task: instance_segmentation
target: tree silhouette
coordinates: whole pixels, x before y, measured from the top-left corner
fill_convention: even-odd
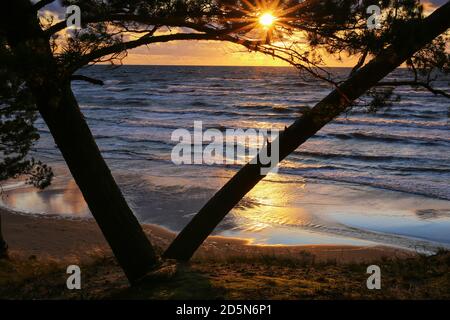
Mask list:
[[[448,28],[449,4],[445,5],[428,18],[424,19],[417,1],[381,1],[386,21],[381,29],[371,30],[367,28],[366,6],[379,2],[372,1],[340,0],[273,1],[255,0],[133,0],[129,1],[73,0],[62,1],[63,6],[76,5],[80,6],[82,28],[78,30],[67,30],[67,22],[48,15],[44,8],[55,1],[42,0],[34,4],[27,0],[15,0],[6,2],[0,14],[0,35],[11,58],[4,66],[24,84],[31,95],[33,103],[48,127],[92,213],[131,283],[137,281],[158,264],[158,260],[150,243],[125,200],[102,156],[84,119],[70,86],[71,81],[82,80],[101,85],[101,80],[92,79],[82,75],[82,67],[100,62],[120,64],[129,49],[149,44],[180,40],[216,40],[237,43],[252,51],[261,52],[290,63],[303,72],[333,84],[336,88],[328,97],[291,126],[280,136],[282,159],[310,136],[348,107],[356,99],[404,61],[408,59],[408,66],[412,69],[431,70],[448,66],[448,56],[442,53],[442,38],[434,39]],[[165,256],[188,259],[229,210],[261,179],[257,166],[246,165],[224,188],[215,195],[178,237],[168,250]],[[345,53],[362,55],[350,78],[338,84],[323,66],[322,56],[318,53],[319,49],[329,53]],[[260,28],[258,21],[260,14],[269,10],[277,16],[276,24],[267,28]],[[424,82],[417,77],[407,84],[420,85],[439,94],[432,86],[433,78],[429,77]],[[372,56],[377,57],[364,67],[365,60]],[[172,28],[168,34],[162,31]]]
[[[323,127],[354,104],[354,101],[374,86],[399,86],[404,85],[421,86],[435,94],[439,94],[449,97],[449,93],[431,88],[431,74],[437,70],[447,73],[449,69],[449,56],[445,51],[445,41],[439,36],[449,28],[450,1],[448,2],[428,17],[424,19],[413,10],[415,6],[407,7],[405,22],[392,21],[393,26],[378,40],[367,38],[364,31],[361,36],[348,35],[337,42],[319,37],[311,44],[322,43],[329,52],[344,51],[354,52],[356,43],[355,39],[362,38],[362,54],[358,63],[353,69],[350,76],[341,83],[334,83],[326,70],[306,70],[326,81],[333,82],[337,87],[310,110],[306,112],[278,136],[279,160],[282,160]],[[182,260],[189,260],[200,245],[236,204],[264,177],[260,172],[264,165],[257,161],[255,163],[249,162],[230,179],[205,205],[179,234],[166,251],[163,256]],[[379,82],[386,76],[400,66],[405,60],[414,73],[414,80],[403,82]],[[268,54],[284,59],[286,49],[272,46]],[[333,39],[334,32],[353,28],[341,28],[331,23],[332,32],[327,35]],[[376,54],[374,58],[364,66],[363,65],[368,53]],[[426,82],[419,81],[419,73],[426,76]],[[290,56],[288,61],[295,64],[297,58]],[[329,14],[333,16],[333,6],[328,6]],[[305,69],[304,65],[300,62],[298,68]],[[386,96],[381,99],[380,103],[384,103]],[[259,155],[267,154],[264,149]],[[292,55],[298,55],[295,49]],[[314,21],[322,21],[315,17]],[[301,55],[297,60],[302,60]]]
[[[34,3],[28,0],[6,1],[0,13],[0,38],[9,58],[1,61],[1,69],[7,70],[8,76],[6,86],[13,86],[17,80],[31,99],[30,107],[36,109],[47,125],[77,184],[92,213],[121,266],[132,283],[138,280],[157,265],[158,261],[153,248],[124,198],[101,154],[70,87],[71,81],[82,80],[98,84],[102,82],[76,73],[83,66],[104,61],[120,63],[130,49],[146,44],[179,40],[222,40],[221,36],[226,35],[229,30],[219,31],[206,25],[222,15],[223,6],[213,1],[200,0],[192,1],[103,1],[97,0],[75,1],[62,1],[63,6],[78,5],[81,9],[82,30],[68,30],[66,20],[59,21],[44,9],[55,0],[44,0]],[[50,170],[46,167],[25,158],[32,142],[38,139],[32,124],[35,114],[30,108],[29,119],[18,117],[22,124],[16,127],[22,130],[28,129],[29,137],[22,136],[23,142],[12,143],[13,147],[24,146],[13,160],[5,157],[1,171],[6,178],[31,173],[31,182],[49,184]],[[167,34],[156,34],[163,26],[180,28],[178,32]],[[3,122],[2,126],[9,135],[12,131]],[[9,109],[9,116],[14,117],[13,110]],[[24,105],[20,112],[28,112]]]
[[[28,177],[26,182],[38,188],[42,189],[48,186],[51,182],[53,175],[51,169],[39,161],[28,157],[28,154],[32,145],[39,137],[37,130],[33,124],[37,116],[37,109],[33,101],[32,95],[21,78],[9,67],[13,62],[13,58],[6,44],[5,39],[0,38],[0,60],[2,63],[0,66],[0,156],[0,182],[11,178],[15,178],[20,175]],[[0,222],[0,258],[6,257],[7,246],[1,231],[1,220]]]

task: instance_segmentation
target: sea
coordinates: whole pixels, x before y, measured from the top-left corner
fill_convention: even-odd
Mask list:
[[[419,88],[397,87],[394,94],[400,96],[390,105],[371,113],[365,105],[369,97],[362,97],[358,104],[327,125],[283,161],[277,171],[269,174],[234,208],[215,230],[215,234],[246,239],[256,244],[276,245],[327,244],[350,245],[387,245],[423,252],[433,252],[450,246],[450,100]],[[92,66],[79,73],[105,81],[103,86],[82,82],[73,82],[73,90],[101,151],[126,198],[140,222],[160,225],[176,232],[180,231],[215,192],[242,167],[243,162],[217,164],[174,164],[171,155],[176,142],[172,140],[172,133],[179,128],[193,132],[194,121],[202,121],[204,129],[282,129],[295,121],[307,107],[312,107],[334,89],[331,85],[301,74],[291,67],[121,66]],[[42,192],[26,185],[22,179],[8,181],[2,185],[1,205],[24,213],[78,219],[90,218],[90,212],[68,170],[43,120],[39,118],[36,122],[41,138],[33,147],[32,156],[51,165],[56,173],[52,186]],[[411,75],[404,69],[397,69],[385,81],[410,79]],[[343,79],[351,70],[346,68],[332,68],[328,70],[338,79]],[[438,88],[447,89],[450,81],[448,76],[435,84]]]

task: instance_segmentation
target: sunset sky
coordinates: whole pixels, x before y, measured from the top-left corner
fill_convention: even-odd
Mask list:
[[[124,64],[145,65],[207,65],[230,66],[287,66],[287,63],[277,60],[263,54],[246,52],[244,48],[235,44],[216,41],[175,41],[166,43],[154,44],[147,47],[141,47],[130,51],[128,55],[123,62]],[[353,66],[358,59],[354,58],[350,59],[346,56],[342,56],[342,61],[332,57],[328,57],[325,61],[328,66],[342,66],[340,67]],[[425,7],[425,12],[429,13],[439,6],[445,3],[447,0],[428,0],[423,2]],[[57,8],[57,5],[53,5],[50,10],[61,11],[61,8]]]

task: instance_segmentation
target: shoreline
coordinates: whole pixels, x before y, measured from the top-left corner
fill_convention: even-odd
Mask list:
[[[4,237],[9,245],[11,257],[26,258],[34,258],[48,260],[78,262],[89,262],[101,256],[111,256],[112,253],[94,219],[90,218],[77,219],[58,216],[49,216],[18,212],[0,206],[0,212]],[[263,256],[304,259],[306,255],[317,262],[355,263],[376,261],[387,258],[402,258],[415,257],[417,253],[404,249],[380,245],[368,246],[323,244],[311,245],[270,245],[252,244],[250,239],[244,239],[219,236],[210,236],[195,254],[193,260],[205,260],[224,261],[241,257],[250,258],[259,258]],[[174,232],[168,230],[163,227],[151,224],[141,224],[144,230],[158,253],[162,253],[176,236]]]

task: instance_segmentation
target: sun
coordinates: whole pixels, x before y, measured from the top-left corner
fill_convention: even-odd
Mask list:
[[[245,37],[260,40],[262,43],[269,44],[278,39],[283,39],[287,31],[292,29],[290,23],[297,19],[289,15],[296,12],[300,7],[304,6],[304,1],[298,1],[299,3],[289,6],[284,4],[285,0],[242,0],[229,2],[238,4],[224,4],[225,8],[229,9],[234,14],[239,11],[242,15],[241,17],[223,17],[224,21],[236,25],[236,29],[233,30],[235,34],[245,34]],[[293,0],[292,3],[297,2]],[[290,3],[291,1],[285,1]]]
[[[262,26],[266,27],[269,27],[273,25],[276,19],[276,17],[274,17],[272,13],[268,12],[261,14],[259,18],[259,22]]]

